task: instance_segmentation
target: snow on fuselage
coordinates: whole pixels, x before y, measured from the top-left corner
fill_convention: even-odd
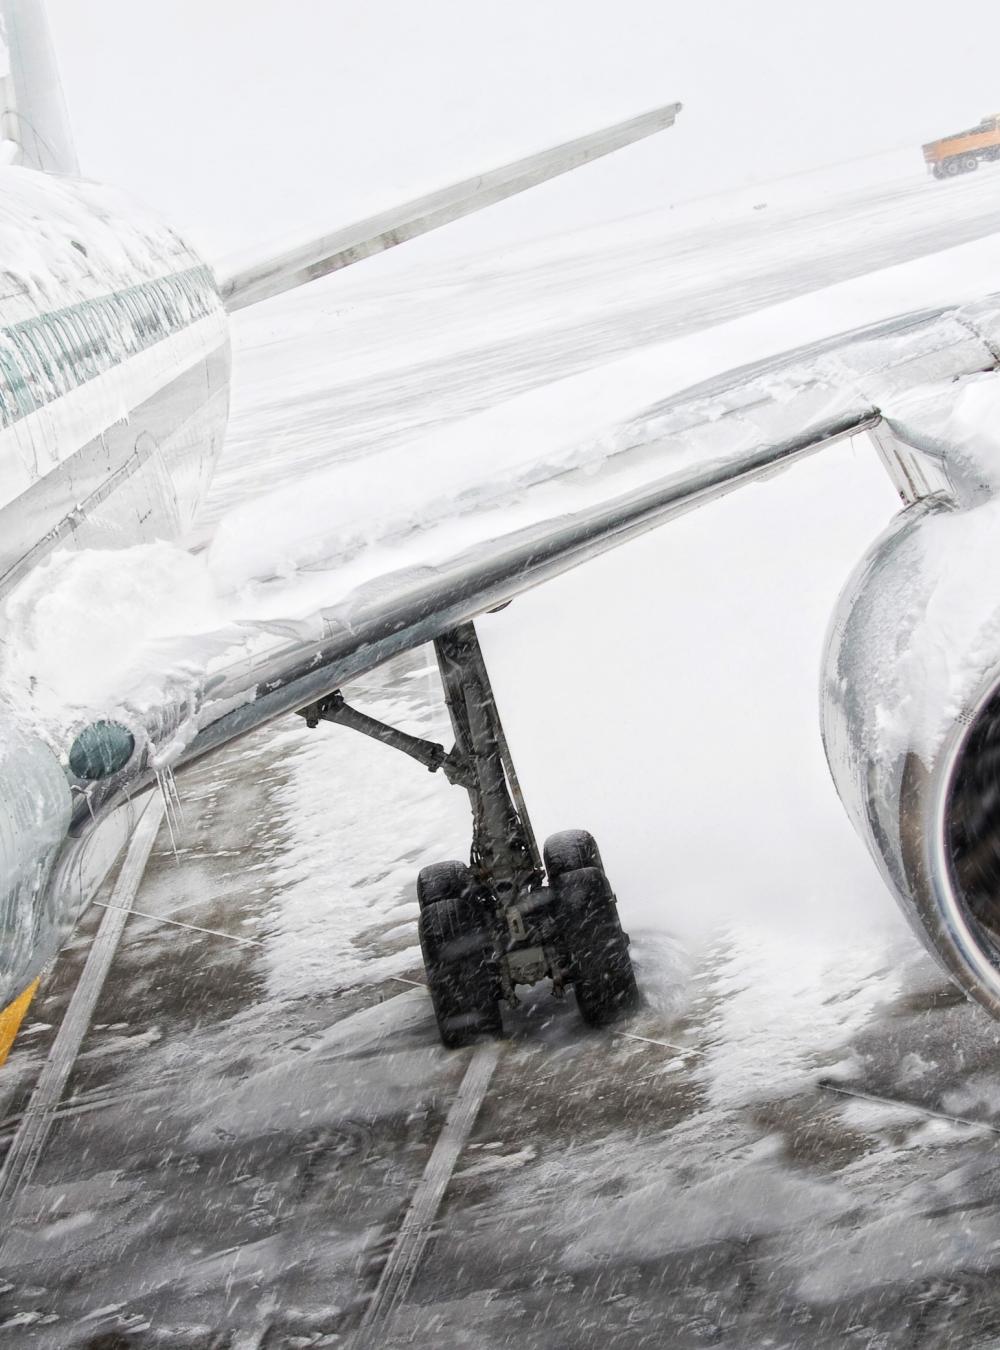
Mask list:
[[[223,440],[229,404],[230,347],[226,315],[210,270],[173,231],[110,188],[7,166],[0,177],[0,602],[56,548],[122,547],[158,538],[175,539],[189,526],[206,490]],[[17,789],[0,803],[0,1007],[25,988],[54,953],[93,885],[111,865],[129,821],[112,817],[75,853],[54,905],[39,905],[40,884],[54,868],[68,828],[71,788],[58,756],[0,700],[0,778]]]
[[[126,545],[154,538],[175,538],[189,526],[206,489],[221,446],[228,412],[230,357],[227,319],[211,271],[175,232],[113,190],[86,182],[56,178],[20,167],[0,168],[0,521],[0,596],[57,547]]]

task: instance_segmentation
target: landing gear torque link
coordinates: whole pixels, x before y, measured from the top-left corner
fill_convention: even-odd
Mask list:
[[[579,829],[550,836],[540,855],[507,745],[474,624],[466,623],[440,636],[434,646],[455,738],[453,751],[398,731],[348,706],[339,692],[299,711],[311,727],[328,720],[349,727],[404,752],[468,791],[474,824],[469,864],[450,860],[424,867],[417,878],[418,930],[428,986],[442,1043],[457,1048],[481,1036],[502,1034],[501,1004],[516,1004],[516,987],[550,979],[557,997],[572,986],[583,1021],[591,1027],[605,1026],[638,1006],[639,993],[615,898],[593,836]]]

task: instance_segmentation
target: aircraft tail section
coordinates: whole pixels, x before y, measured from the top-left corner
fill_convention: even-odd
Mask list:
[[[0,162],[20,164],[54,174],[76,175],[79,168],[43,0],[0,0],[0,17],[2,21],[2,42],[0,55]]]

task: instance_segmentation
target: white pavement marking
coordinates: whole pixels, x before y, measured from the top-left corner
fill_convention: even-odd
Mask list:
[[[0,1233],[8,1231],[18,1195],[34,1173],[55,1119],[61,1098],[113,960],[117,946],[158,831],[163,812],[161,797],[153,792],[148,799],[134,831],[112,897],[115,907],[106,909],[79,981],[0,1172]]]
[[[820,1080],[817,1085],[822,1090],[849,1097],[878,1104],[908,1109],[918,1114],[950,1123],[977,1128],[1000,1135],[1000,1127],[987,1122],[954,1115],[907,1100],[894,1098],[857,1089],[838,1084],[830,1080]]]
[[[691,1055],[703,1057],[706,1052],[690,1047],[686,1047],[660,1040],[622,1031],[617,1031],[613,1034],[621,1037],[674,1050],[682,1055]]]
[[[265,1326],[256,1330],[238,1332],[230,1343],[230,1350],[259,1350],[270,1327]]]
[[[443,1196],[479,1111],[501,1052],[500,1043],[493,1041],[481,1044],[475,1051],[410,1204],[352,1344],[352,1350],[364,1350],[381,1345],[388,1327],[406,1296],[418,1268]]]

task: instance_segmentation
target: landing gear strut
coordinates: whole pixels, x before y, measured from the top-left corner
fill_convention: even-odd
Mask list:
[[[440,862],[422,869],[417,880],[419,938],[441,1040],[448,1047],[460,1046],[483,1034],[501,1034],[500,1003],[516,1004],[515,988],[549,978],[557,997],[572,985],[581,1016],[589,1026],[605,1026],[635,1007],[640,1000],[628,948],[596,842],[586,831],[566,831],[550,837],[540,855],[502,728],[475,628],[468,622],[436,639],[434,646],[455,738],[453,751],[393,729],[349,707],[339,692],[299,711],[311,727],[326,719],[349,727],[406,753],[468,791],[474,821],[469,863]]]

